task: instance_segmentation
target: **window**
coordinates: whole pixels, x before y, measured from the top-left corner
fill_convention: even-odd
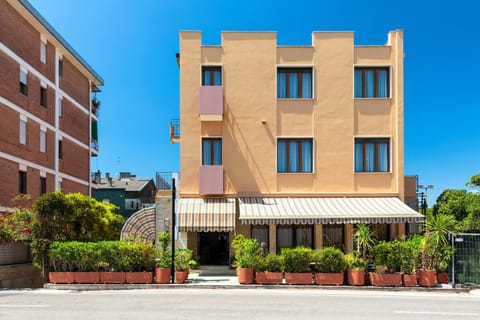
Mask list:
[[[202,138],[202,165],[222,165],[222,142],[221,138]]]
[[[202,67],[202,86],[221,86],[222,84],[222,80],[221,67]]]
[[[374,234],[376,241],[390,241],[390,225],[388,224],[373,224],[372,226],[372,230],[374,233]]]
[[[277,172],[282,173],[303,172],[305,173],[312,172],[312,139],[278,139],[277,144]]]
[[[42,84],[40,88],[40,105],[44,107],[47,107],[47,87]]]
[[[280,253],[282,248],[294,248],[298,246],[308,247],[313,248],[313,225],[277,225],[277,252]]]
[[[301,99],[312,98],[312,68],[278,68],[277,73],[277,98],[283,99],[284,98],[297,99]]]
[[[20,93],[26,96],[28,95],[27,79],[27,77],[28,79],[26,70],[21,69],[20,71],[20,75],[19,86]]]
[[[354,81],[355,91],[355,98],[389,98],[389,67],[379,67],[375,68],[367,67],[355,67],[355,77]]]
[[[63,116],[63,102],[62,98],[59,98],[58,101],[58,115],[61,119]]]
[[[42,195],[46,193],[46,177],[40,177],[40,195]]]
[[[329,224],[327,225],[322,225],[322,233],[323,247],[334,247],[343,250],[344,248],[344,225],[340,224]]]
[[[59,57],[58,64],[58,71],[59,77],[62,77],[63,75],[63,58],[61,57]]]
[[[45,64],[46,62],[46,41],[45,43],[42,39],[40,42],[40,59],[41,63]]]
[[[355,172],[389,172],[389,138],[355,138]]]
[[[45,153],[46,151],[46,136],[47,134],[46,129],[44,130],[43,131],[41,127],[40,134],[40,152]]]
[[[251,228],[251,238],[257,240],[259,244],[265,243],[267,252],[268,252],[269,244],[269,226],[267,225],[252,225]]]
[[[19,171],[19,193],[22,194],[26,194],[27,192],[27,173],[24,171]]]
[[[27,121],[24,119],[20,119],[19,126],[19,143],[24,145],[26,144],[27,136]]]
[[[60,140],[58,142],[58,158],[62,160],[63,158],[63,142],[64,141]]]

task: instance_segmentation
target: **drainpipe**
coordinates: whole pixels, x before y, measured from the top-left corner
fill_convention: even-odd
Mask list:
[[[175,216],[175,205],[176,195],[175,178],[172,178],[172,207],[171,228],[171,240],[172,246],[171,255],[171,269],[172,283],[175,283],[175,261],[174,263],[175,255],[175,223],[176,225]]]

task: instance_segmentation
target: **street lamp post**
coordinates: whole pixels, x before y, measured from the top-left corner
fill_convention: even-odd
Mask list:
[[[426,216],[427,212],[427,197],[428,189],[433,189],[434,185],[430,184],[426,185],[419,184],[421,185],[418,185],[418,189],[424,189],[425,191],[420,192],[421,205],[422,209],[422,213]]]

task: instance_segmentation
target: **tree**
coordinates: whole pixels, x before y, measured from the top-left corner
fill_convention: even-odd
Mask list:
[[[474,187],[480,187],[480,173],[475,175],[474,175],[470,177],[470,181],[466,183],[467,186]]]
[[[354,240],[356,247],[357,253],[362,255],[361,256],[365,261],[367,258],[367,254],[372,251],[375,244],[375,232],[371,230],[368,224],[362,223],[356,225],[354,236]]]
[[[466,202],[467,190],[460,190],[450,189],[442,192],[442,194],[437,198],[437,202],[434,206],[433,211],[434,215],[440,214],[445,215],[453,215],[457,221],[462,221],[467,215],[467,206]]]

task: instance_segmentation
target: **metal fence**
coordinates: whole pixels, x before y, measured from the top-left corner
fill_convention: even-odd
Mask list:
[[[451,234],[449,235],[451,243],[454,249],[454,253],[451,261],[450,276],[454,286],[458,284],[461,285],[480,285],[480,234],[458,233],[460,234]]]

